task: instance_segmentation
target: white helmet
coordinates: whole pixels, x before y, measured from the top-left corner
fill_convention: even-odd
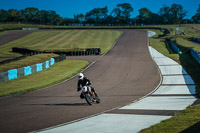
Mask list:
[[[79,79],[83,79],[84,76],[83,73],[80,73],[77,75]]]

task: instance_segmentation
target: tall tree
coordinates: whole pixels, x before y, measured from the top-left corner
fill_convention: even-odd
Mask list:
[[[172,18],[172,23],[175,24],[180,23],[186,15],[187,13],[187,11],[183,9],[183,6],[181,5],[175,4],[174,3],[171,7],[170,11],[173,19]]]
[[[121,23],[122,19],[122,14],[121,16],[122,12],[120,9],[121,8],[114,8],[111,13],[112,17],[113,15],[114,23]]]
[[[182,5],[174,4],[172,4],[171,7],[167,7],[169,6],[164,5],[164,7],[160,9],[160,12],[159,12],[163,20],[163,23],[168,24],[176,24],[180,23],[187,14],[187,11],[183,9]]]
[[[19,12],[15,9],[9,9],[8,12],[8,20],[11,21],[16,21],[18,16],[17,17],[17,12]]]
[[[4,22],[8,21],[8,16],[9,16],[7,11],[2,9],[0,11],[0,22]]]
[[[92,10],[86,13],[85,17],[86,21],[93,22],[97,23],[95,24],[102,23],[104,20],[105,22],[105,20],[107,16],[107,14],[108,10],[106,5],[104,8],[95,8]]]
[[[75,15],[74,13],[74,22],[77,23],[82,23],[85,17],[83,13],[79,14]]]
[[[37,15],[37,23],[43,24],[47,24],[49,21],[49,16],[48,18],[49,12],[45,10],[42,10],[38,12]]]
[[[157,14],[150,11],[150,10],[146,8],[142,8],[140,9],[139,10],[139,15],[138,15],[136,20],[138,23],[145,24],[160,24],[161,20],[160,22],[160,16]]]
[[[79,21],[82,23],[85,17],[83,13],[79,14]]]
[[[25,15],[24,10],[19,10],[17,13],[17,20],[20,22],[25,22],[26,18]]]
[[[48,19],[50,23],[48,23],[52,25],[52,24],[56,25],[54,24],[59,25],[60,21],[61,23],[61,18],[58,14],[57,15],[55,11],[51,10],[49,11],[47,12],[49,12],[48,17]]]
[[[38,14],[39,10],[36,8],[30,7],[32,8],[26,8],[24,11],[26,17],[26,21],[29,22],[35,22],[37,18],[36,15]]]
[[[167,24],[171,23],[171,18],[172,20],[170,13],[170,7],[166,6],[168,5],[163,5],[162,9],[161,7],[159,13],[161,17],[162,21],[161,19],[162,23],[163,24]]]
[[[195,23],[200,23],[200,3],[199,6],[197,10],[197,13],[193,16],[192,17],[192,21]]]
[[[138,21],[141,23],[143,23],[147,24],[150,18],[151,11],[149,9],[145,8],[140,8],[142,9],[139,9]]]
[[[125,23],[129,23],[130,15],[131,17],[131,12],[133,12],[133,10],[132,6],[128,3],[124,3],[122,4],[118,4],[117,6],[121,11],[123,18],[125,22]]]

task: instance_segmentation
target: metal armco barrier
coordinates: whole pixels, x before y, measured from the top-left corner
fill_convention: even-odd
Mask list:
[[[66,55],[61,55],[56,57],[49,59],[51,60],[44,61],[46,62],[36,64],[29,66],[24,67],[16,69],[9,70],[5,72],[0,72],[0,82],[5,82],[9,80],[15,79],[23,76],[29,75],[33,73],[41,71],[47,69],[51,66],[55,64],[55,62],[59,62],[66,59]]]
[[[170,44],[172,48],[176,53],[180,53],[180,51],[178,47],[173,43],[172,39],[169,39]]]
[[[200,43],[200,38],[196,38],[194,37],[193,36],[192,41],[199,43]]]
[[[191,48],[190,51],[190,53],[195,60],[200,64],[200,57],[199,53]]]
[[[22,28],[22,30],[39,30],[39,28],[35,28],[37,27],[33,28]]]

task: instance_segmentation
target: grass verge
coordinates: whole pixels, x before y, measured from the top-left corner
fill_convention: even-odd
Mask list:
[[[4,32],[0,32],[0,36],[3,35],[7,34],[9,32],[7,31],[2,31]]]
[[[26,76],[6,82],[2,83],[0,83],[0,96],[5,96],[15,94],[19,94],[24,93],[38,89],[52,85],[60,82],[71,77],[79,72],[89,65],[89,62],[85,61],[77,60],[68,60],[70,59],[63,61],[55,64],[48,69],[45,70],[40,72],[35,73],[31,75]],[[56,79],[55,77],[56,75]]]
[[[167,120],[165,120],[160,123],[150,127],[150,128],[140,131],[140,133],[199,133],[200,121],[200,105],[194,105],[196,106],[191,106],[189,107],[185,110],[181,111],[177,114],[171,118]]]
[[[32,65],[34,64],[41,63],[45,61],[50,59],[50,58],[58,56],[57,54],[37,54],[39,55],[28,56],[23,59],[15,61],[12,61],[12,62],[0,65],[0,72],[3,72],[11,69],[15,69],[23,67]]]

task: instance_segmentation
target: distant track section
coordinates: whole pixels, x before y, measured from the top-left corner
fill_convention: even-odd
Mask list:
[[[9,31],[9,32],[5,34],[0,36],[0,45],[1,45],[5,44],[9,42],[17,39],[25,36],[33,32],[34,31]]]

